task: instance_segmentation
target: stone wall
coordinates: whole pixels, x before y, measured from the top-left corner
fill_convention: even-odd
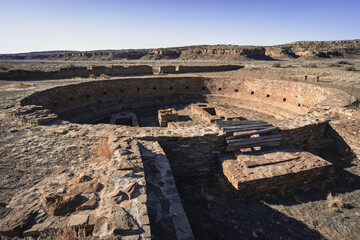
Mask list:
[[[177,72],[177,70],[176,66],[160,66],[159,68],[159,72],[160,74],[175,73]]]
[[[327,99],[331,92],[318,87],[311,86],[306,84],[271,81],[264,82],[256,80],[224,79],[213,79],[197,77],[177,77],[171,78],[160,77],[156,78],[140,78],[92,81],[57,87],[32,94],[21,101],[21,105],[40,105],[54,113],[63,116],[68,120],[77,122],[86,121],[93,115],[109,114],[124,110],[143,107],[158,106],[163,104],[182,103],[210,102],[225,104],[231,104],[267,113],[280,118],[291,117],[309,112],[313,108],[322,103]],[[88,117],[81,117],[83,112]],[[279,89],[286,89],[280,93]],[[70,116],[74,115],[74,121]],[[340,100],[339,105],[343,104]]]
[[[151,66],[145,65],[133,65],[129,66],[109,66],[111,67],[103,66],[93,66],[89,68],[85,67],[74,67],[60,68],[59,70],[51,71],[43,71],[13,70],[8,71],[4,72],[0,72],[0,80],[16,80],[39,79],[62,79],[78,77],[86,78],[90,75],[101,76],[99,75],[104,74],[109,76],[138,75],[153,75],[154,70]],[[206,72],[216,72],[236,70],[244,67],[243,66],[233,65],[222,65],[220,66],[163,66],[159,67],[159,73],[183,73]]]
[[[322,167],[309,169],[299,172],[286,174],[284,175],[271,177],[245,183],[241,187],[237,193],[238,196],[250,197],[251,196],[256,196],[260,194],[271,192],[278,192],[285,189],[302,186],[310,183],[316,181],[327,179],[329,175],[332,165]]]
[[[328,136],[335,140],[335,143],[333,147],[334,150],[343,155],[348,155],[353,153],[360,160],[360,128],[359,130],[360,122],[360,110],[340,108],[335,108],[330,110],[331,114],[335,118],[329,124],[326,134]]]
[[[224,135],[214,134],[208,134],[193,137],[179,136],[164,136],[154,137],[150,136],[146,137],[138,137],[142,139],[154,141],[158,141],[164,150],[168,159],[169,159],[174,175],[181,176],[187,176],[214,173],[217,166],[217,159],[219,153],[225,150],[225,139]]]
[[[194,239],[187,217],[181,203],[175,183],[169,162],[160,146],[157,142],[139,141],[139,146],[144,167],[147,186],[147,193],[148,197],[147,201],[147,205],[150,221],[152,237],[154,239]]]
[[[315,139],[324,137],[328,123],[327,121],[323,122],[322,122],[311,124],[304,126],[300,127],[296,127],[289,129],[281,129],[282,140],[282,144],[299,145],[306,144],[310,142]]]
[[[241,196],[254,196],[265,193],[270,192],[280,191],[287,188],[304,185],[316,180],[327,178],[332,165],[331,163],[311,153],[293,149],[284,149],[278,150],[275,149],[255,154],[248,154],[238,155],[236,160],[231,155],[225,154],[220,155],[220,159],[223,172],[225,178],[233,187],[236,193]]]
[[[219,66],[179,66],[177,70],[178,73],[186,73],[203,72],[215,72],[228,71],[237,70],[243,68],[243,66],[235,65],[223,65]]]
[[[110,76],[133,75],[153,75],[153,69],[151,66],[143,65],[135,65],[126,67],[122,66],[114,66],[110,67],[102,66],[94,66],[89,69],[86,67],[77,67],[61,68],[57,71],[50,71],[46,72],[42,71],[12,70],[5,72],[0,72],[0,80],[15,80],[38,79],[61,79],[77,77],[88,77],[92,74],[99,76],[103,74]]]

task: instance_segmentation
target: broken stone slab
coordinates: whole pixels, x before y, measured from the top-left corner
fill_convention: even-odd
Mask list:
[[[78,194],[74,196],[66,196],[64,197],[58,194],[51,194],[44,196],[43,199],[44,200],[46,209],[53,215],[60,215],[74,209],[83,202],[84,198],[82,195]]]
[[[74,215],[70,216],[68,224],[68,226],[84,226],[88,224],[89,216],[90,215],[86,215],[76,214],[78,215]]]
[[[92,210],[98,207],[98,202],[100,201],[100,197],[96,193],[92,195],[86,202],[79,206],[76,210],[79,211],[88,210]]]
[[[103,185],[95,180],[93,181],[80,183],[74,184],[68,188],[67,192],[69,195],[84,194],[89,194],[99,192],[103,187]]]
[[[10,212],[5,219],[1,219],[0,226],[0,236],[15,237],[20,237],[22,236],[22,232],[33,218],[36,214],[37,212],[35,208],[26,208],[19,211],[14,212]]]
[[[97,219],[96,219],[93,232],[93,236],[102,238],[111,235],[124,234],[132,232],[137,231],[140,229],[132,218],[123,208],[119,207],[113,207],[108,216],[104,216]]]

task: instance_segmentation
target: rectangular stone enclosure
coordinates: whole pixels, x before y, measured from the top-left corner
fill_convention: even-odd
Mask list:
[[[261,151],[256,154],[240,154],[235,158],[229,154],[220,156],[223,173],[228,182],[236,189],[241,196],[252,196],[260,193],[277,191],[288,188],[305,184],[327,177],[332,164],[324,159],[309,152],[294,150],[272,150],[265,152]]]

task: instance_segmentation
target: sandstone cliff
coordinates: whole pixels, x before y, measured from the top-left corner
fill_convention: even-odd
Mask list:
[[[356,58],[360,57],[360,39],[355,40],[335,41],[319,41],[295,42],[283,45],[269,46],[264,47],[260,46],[215,45],[210,46],[208,45],[182,47],[158,49],[110,50],[84,51],[65,51],[43,52],[16,54],[4,54],[0,55],[0,60],[71,60],[75,61],[88,60],[134,60],[138,59],[145,60],[176,59],[183,60],[198,59],[196,60],[227,59],[239,59],[243,60],[248,59],[260,60],[308,58]]]

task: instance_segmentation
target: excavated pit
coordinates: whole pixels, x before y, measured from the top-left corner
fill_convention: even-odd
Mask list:
[[[291,146],[309,150],[315,155],[320,155],[327,160],[330,159],[323,153],[324,149],[333,149],[331,144],[313,149],[308,144],[317,139],[334,138],[324,117],[309,112],[321,112],[322,108],[328,106],[344,106],[347,96],[340,99],[331,91],[318,87],[297,83],[235,79],[188,78],[184,77],[168,78],[135,78],[86,82],[78,84],[61,86],[34,93],[21,101],[21,106],[33,105],[40,106],[36,111],[47,109],[49,116],[24,112],[23,117],[35,121],[40,118],[38,122],[50,125],[82,124],[86,126],[101,126],[114,129],[118,127],[120,131],[114,131],[114,136],[123,130],[121,137],[131,137],[139,140],[158,142],[166,155],[162,160],[170,163],[172,174],[166,177],[174,177],[176,186],[193,233],[196,239],[240,239],[256,237],[267,238],[267,233],[283,238],[320,238],[319,234],[309,229],[299,221],[287,217],[275,211],[259,200],[244,201],[237,192],[236,187],[230,184],[224,175],[219,156],[227,151],[226,141],[227,133],[215,123],[219,121],[264,120],[279,127],[282,138],[279,148]],[[144,164],[146,180],[149,186],[148,207],[151,229],[154,239],[168,239],[177,237],[174,223],[170,228],[164,220],[157,228],[157,216],[160,206],[156,207],[155,199],[161,199],[157,192],[162,186],[155,186],[154,182],[162,182],[161,175],[153,173],[156,156],[142,144],[140,148]],[[166,120],[166,127],[160,127],[164,122],[159,117],[159,110],[174,109],[178,115],[176,120]],[[264,195],[255,191],[253,200]],[[169,208],[168,202],[163,200],[165,208]],[[285,191],[281,186],[274,192]],[[261,150],[273,148],[259,146]],[[165,228],[170,232],[164,236]],[[299,186],[303,185],[305,181],[300,181]],[[249,150],[255,151],[257,147]]]

